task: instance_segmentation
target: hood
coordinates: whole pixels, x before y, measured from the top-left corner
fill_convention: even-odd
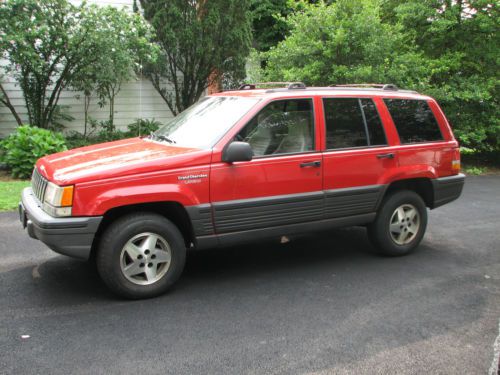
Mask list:
[[[132,138],[123,140],[93,145],[50,155],[39,159],[36,165],[40,172],[51,181],[59,185],[65,185],[122,176],[149,172],[166,169],[199,164],[203,162],[209,163],[210,151],[190,148],[186,148],[141,138]]]

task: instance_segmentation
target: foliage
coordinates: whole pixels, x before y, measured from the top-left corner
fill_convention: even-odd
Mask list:
[[[399,23],[407,30],[412,41],[422,52],[426,60],[435,62],[435,67],[428,75],[432,77],[424,91],[437,98],[455,129],[455,133],[463,144],[487,152],[500,149],[500,104],[499,100],[500,88],[498,71],[500,38],[498,31],[499,15],[499,8],[490,1],[484,0],[453,1],[447,0],[392,0],[394,15],[387,17],[390,23]]]
[[[161,122],[157,121],[153,118],[154,119],[136,119],[135,122],[128,125],[128,135],[132,137],[147,135],[159,129],[163,125]]]
[[[94,137],[75,131],[70,131],[65,134],[65,141],[66,145],[69,150],[86,146],[96,143],[100,143],[101,141],[100,140],[93,143]]]
[[[269,79],[290,81],[299,80],[311,84],[327,85],[331,83],[370,82],[384,82],[388,75],[397,75],[401,78],[412,79],[405,73],[411,73],[411,68],[406,72],[399,74],[399,65],[408,59],[412,69],[416,68],[421,62],[418,54],[408,46],[400,27],[382,23],[378,15],[378,10],[373,1],[365,0],[354,2],[347,0],[340,0],[329,6],[322,3],[306,6],[303,12],[295,13],[287,19],[292,31],[290,36],[267,54],[269,58],[266,72]]]
[[[1,142],[1,148],[4,150],[1,157],[1,161],[6,164],[10,170],[13,177],[18,178],[27,178],[31,175],[34,165],[39,158],[49,154],[66,150],[64,137],[59,133],[52,132],[48,130],[26,125],[17,128],[15,132]]]
[[[122,83],[136,77],[136,71],[140,70],[141,62],[154,62],[157,51],[157,47],[150,41],[152,37],[151,28],[139,14],[130,14],[112,7],[99,7],[91,6],[86,9],[87,15],[84,21],[95,23],[98,30],[95,35],[95,40],[100,50],[98,58],[94,64],[83,67],[73,78],[71,84],[73,88],[84,92],[85,134],[87,129],[89,107],[92,93],[96,91],[101,107],[107,103],[109,107],[109,125],[114,128],[114,101],[121,88]]]
[[[259,51],[266,51],[277,44],[284,39],[288,31],[288,25],[285,19],[293,10],[289,0],[250,0],[250,10],[252,17],[252,25],[254,33],[254,48]]]
[[[322,2],[315,4],[301,3],[301,8],[286,19],[289,36],[262,56],[269,61],[263,75],[267,80],[301,81],[315,85],[326,85],[337,83],[389,82],[433,96],[438,100],[455,130],[456,135],[463,145],[483,151],[500,150],[500,120],[498,63],[500,39],[498,28],[498,8],[485,0],[362,0],[355,2],[347,0],[338,0],[329,5]]]
[[[82,20],[85,15],[83,6],[77,7],[64,0],[8,0],[0,3],[0,51],[8,62],[5,68],[19,83],[24,96],[30,123],[47,129],[54,112],[62,90],[67,86],[73,75],[84,66],[94,63],[97,55],[94,40],[91,36],[96,33],[92,25],[82,26]]]
[[[30,185],[30,181],[0,181],[0,211],[6,211],[15,210],[18,206],[22,190]]]
[[[156,64],[146,66],[144,72],[162,97],[174,115],[185,109],[198,100],[210,84],[220,81],[223,74],[229,74],[234,82],[244,77],[245,59],[249,52],[251,41],[251,21],[248,0],[200,0],[196,1],[174,0],[141,0],[145,18],[150,21],[156,31],[156,40],[161,48],[160,56]]]
[[[156,130],[162,125],[162,123],[153,119],[136,119],[136,121],[128,125],[128,131],[125,132],[110,126],[109,121],[100,121],[90,118],[90,130],[86,135],[75,131],[68,132],[65,137],[67,147],[70,149],[106,142],[132,137],[147,135]]]
[[[250,10],[252,18],[253,36],[253,47],[257,50],[263,52],[267,51],[286,38],[289,32],[290,28],[286,20],[288,16],[294,13],[303,11],[308,4],[317,4],[322,0],[250,0]],[[325,0],[324,4],[330,4],[336,0]]]
[[[486,172],[486,168],[485,167],[481,167],[474,166],[470,167],[465,167],[463,168],[463,172],[468,175],[480,175]]]
[[[5,68],[6,72],[15,78],[22,89],[31,124],[44,128],[50,128],[54,115],[58,110],[58,102],[62,91],[69,86],[88,93],[96,89],[100,100],[110,102],[110,121],[113,122],[114,98],[120,89],[121,82],[131,78],[139,60],[154,57],[154,47],[150,41],[151,35],[149,27],[139,14],[130,15],[124,11],[109,7],[88,6],[85,2],[78,7],[65,0],[8,0],[0,3],[0,52],[8,63]]]
[[[69,112],[69,106],[63,105],[56,105],[49,124],[48,129],[55,131],[62,131],[64,128],[63,122],[69,122],[74,120],[74,118]]]

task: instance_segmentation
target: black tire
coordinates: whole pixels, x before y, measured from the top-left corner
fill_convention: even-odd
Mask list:
[[[182,235],[176,226],[163,216],[157,214],[144,212],[131,214],[120,218],[106,229],[101,238],[96,258],[97,269],[101,278],[111,291],[123,297],[134,299],[150,298],[165,293],[179,278],[184,268],[186,257],[186,246]],[[128,241],[142,233],[149,233],[161,236],[168,244],[170,257],[166,271],[157,281],[148,285],[139,285],[131,281],[125,276],[121,266],[122,258],[122,250]],[[133,276],[138,278],[141,276]]]
[[[391,193],[383,199],[374,222],[367,226],[367,230],[369,238],[378,253],[390,256],[401,256],[406,255],[413,251],[419,244],[424,236],[427,224],[427,210],[424,202],[418,194],[412,191],[406,190],[399,190]],[[392,217],[396,215],[395,210],[400,207],[411,210],[411,206],[417,210],[419,215],[418,222],[418,230],[413,234],[409,233],[408,236],[413,236],[413,238],[407,238],[408,243],[396,243],[399,238],[397,232],[391,230],[391,221],[394,226],[395,221],[399,224],[399,220],[393,221],[400,216]],[[408,217],[408,228],[405,225],[397,226],[402,231],[414,229],[415,223],[410,222]],[[413,223],[414,227],[410,228]]]

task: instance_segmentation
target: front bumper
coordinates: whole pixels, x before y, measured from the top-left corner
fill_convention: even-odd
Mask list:
[[[30,237],[40,240],[55,252],[76,258],[86,260],[89,258],[95,235],[102,220],[102,217],[79,217],[57,218],[52,217],[42,210],[41,205],[37,198],[33,194],[32,189],[28,187],[23,190],[22,195],[22,199],[19,205],[19,209],[20,219],[25,229],[26,227]]]

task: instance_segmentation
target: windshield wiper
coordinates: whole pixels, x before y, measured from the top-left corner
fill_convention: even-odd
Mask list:
[[[158,134],[151,132],[150,134],[150,138],[154,140],[155,139],[162,141],[165,141],[169,143],[173,144],[177,143],[175,141],[171,139],[166,136]]]

